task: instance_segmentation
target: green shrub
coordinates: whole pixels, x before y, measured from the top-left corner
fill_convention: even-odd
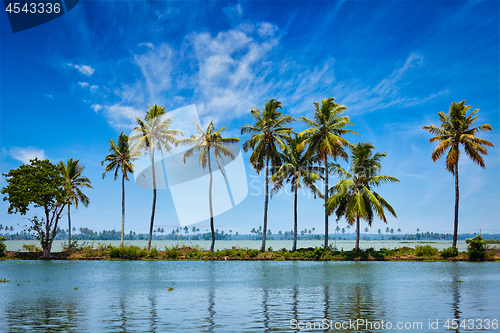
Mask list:
[[[168,258],[172,259],[176,259],[182,255],[182,251],[177,247],[170,248],[170,249],[167,247],[165,247],[165,256]]]
[[[416,246],[415,247],[415,254],[418,256],[424,256],[429,257],[434,256],[438,253],[438,249],[429,245],[420,246],[418,245]]]
[[[137,246],[117,247],[109,246],[109,255],[111,258],[128,259],[138,259],[142,257],[144,257],[148,255],[148,253],[145,249],[141,249],[141,248]]]
[[[446,248],[441,251],[441,257],[445,259],[452,257],[454,257],[458,256],[458,249],[455,247],[448,247],[450,248]]]
[[[251,258],[253,258],[259,255],[260,251],[255,249],[248,249],[247,251],[247,255]]]
[[[153,246],[150,250],[148,254],[149,257],[157,257],[159,253],[158,248],[157,250],[156,246]]]
[[[321,258],[325,253],[325,249],[322,247],[318,247],[314,249],[313,253],[314,257],[319,258]]]
[[[36,245],[34,244],[23,244],[22,246],[23,250],[24,250],[28,252],[40,252],[43,250]]]
[[[4,250],[5,252],[6,246],[4,242],[6,239],[5,237],[0,236],[0,255],[3,255]]]
[[[468,244],[468,248],[467,248],[469,260],[476,261],[476,260],[483,261],[485,260],[486,252],[487,248],[486,246],[486,242],[481,239],[483,238],[479,235],[476,235],[474,238],[470,239],[466,239],[466,243]]]

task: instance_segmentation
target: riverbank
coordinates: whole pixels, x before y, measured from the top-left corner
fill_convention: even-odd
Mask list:
[[[234,247],[230,249],[219,250],[212,252],[195,247],[187,246],[167,248],[160,250],[154,247],[149,252],[144,248],[134,246],[116,247],[105,243],[95,248],[89,246],[70,251],[53,252],[50,259],[57,260],[206,260],[217,260],[221,261],[236,260],[283,261],[287,260],[312,261],[471,261],[466,252],[451,253],[447,250],[440,250],[430,245],[418,245],[414,248],[406,247],[391,249],[383,248],[379,250],[372,248],[348,251],[326,250],[321,247],[311,248],[304,248],[293,251],[283,249],[276,251],[267,251],[263,252],[253,249]],[[28,252],[6,251],[0,260],[42,260],[42,252]],[[491,248],[486,251],[485,261],[500,261],[500,248]]]

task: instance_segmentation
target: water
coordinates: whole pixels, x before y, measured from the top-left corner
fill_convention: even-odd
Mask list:
[[[441,250],[445,248],[451,247],[452,241],[450,240],[421,241],[369,240],[360,240],[360,248],[365,249],[372,247],[377,250],[384,248],[392,249],[406,246],[414,248],[417,245],[430,245]],[[215,242],[215,250],[229,249],[234,246],[242,248],[260,249],[262,241],[258,240],[224,240]],[[266,242],[266,248],[272,247],[275,251],[284,248],[291,250],[292,244],[292,240],[280,240],[276,241],[272,240]],[[33,244],[40,246],[38,241],[26,241],[6,241],[7,251],[21,251],[23,244]],[[335,245],[339,249],[350,250],[354,248],[355,240],[346,240],[338,241],[330,240],[331,246]],[[318,240],[299,240],[297,248],[319,247],[323,247],[324,241]],[[179,245],[196,246],[206,250],[210,248],[211,241],[179,241]],[[177,241],[167,240],[163,241],[159,240],[152,240],[152,246],[156,246],[160,250],[164,250],[165,246],[170,247],[177,246]],[[87,244],[93,244],[95,248],[99,243],[120,246],[120,241],[86,241]],[[54,241],[52,248],[52,252],[58,252],[62,250],[62,246],[65,241]],[[147,246],[147,240],[138,241],[126,241],[125,244],[136,245],[142,247]],[[457,241],[457,247],[459,251],[465,251],[468,245],[462,240]],[[499,243],[490,246],[500,247]],[[80,245],[84,241],[78,241]]]
[[[319,322],[326,319],[344,326],[351,320],[362,319],[378,325],[384,320],[384,329],[338,329],[337,332],[397,332],[397,323],[415,326],[405,332],[445,332],[446,319],[500,320],[500,263],[440,262],[323,262],[201,261],[12,261],[0,261],[0,278],[10,279],[9,283],[0,283],[0,332],[38,332],[61,331],[96,332],[161,332],[165,331],[210,332],[242,332],[293,331],[297,322]],[[429,320],[438,325],[438,329],[429,330]],[[477,331],[459,328],[453,332]],[[490,328],[489,332],[496,332],[500,330]],[[390,322],[393,329],[385,328]]]

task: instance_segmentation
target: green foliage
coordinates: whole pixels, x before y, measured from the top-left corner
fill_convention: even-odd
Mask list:
[[[1,236],[0,237],[0,256],[3,255],[4,250],[5,252],[6,246],[4,242],[6,239],[5,237]]]
[[[158,256],[159,254],[159,252],[156,246],[153,246],[148,253],[149,258],[150,257],[154,257],[153,258]]]
[[[390,176],[378,175],[381,168],[380,160],[387,155],[379,152],[373,153],[374,146],[369,143],[358,143],[351,147],[351,154],[352,164],[349,172],[345,170],[337,164],[330,164],[329,168],[336,174],[342,177],[335,186],[331,188],[332,195],[325,204],[326,212],[330,215],[335,213],[337,220],[344,217],[349,224],[360,228],[359,224],[361,219],[366,220],[371,227],[374,217],[378,217],[387,224],[387,220],[384,211],[387,210],[395,217],[397,217],[396,212],[390,204],[373,189],[385,183],[399,182],[399,180]],[[357,234],[356,243],[356,248],[359,248],[359,234]]]
[[[441,251],[441,256],[443,259],[447,259],[451,257],[455,257],[458,256],[458,249],[455,247],[448,247],[450,248],[446,248]]]
[[[176,259],[181,256],[183,252],[176,246],[169,248],[166,245],[165,248],[165,256],[170,259]]]
[[[429,257],[435,256],[438,252],[438,249],[430,245],[426,245],[422,246],[416,245],[415,248],[415,254],[420,257],[424,256]]]
[[[9,282],[9,279],[0,279],[0,283],[4,283]]]
[[[149,252],[145,250],[147,249],[141,249],[140,247],[136,246],[117,247],[109,246],[109,254],[110,258],[129,259],[139,259],[147,256]]]
[[[255,249],[248,249],[247,251],[247,255],[251,258],[253,258],[259,255],[260,251]]]
[[[43,249],[49,249],[57,233],[58,223],[65,205],[68,203],[67,194],[67,190],[64,179],[61,175],[58,167],[46,160],[40,160],[36,159],[30,160],[31,164],[23,164],[19,168],[10,170],[7,174],[3,174],[6,178],[8,185],[1,190],[2,194],[7,195],[2,199],[10,203],[8,210],[9,214],[18,214],[25,215],[32,208],[42,208],[43,218],[36,215],[29,219],[31,225],[27,231],[35,231]]]
[[[470,239],[466,239],[466,243],[468,244],[467,250],[469,258],[469,260],[476,261],[483,261],[485,260],[487,247],[486,242],[481,239],[483,238],[479,235],[476,235],[474,238]]]
[[[313,253],[314,257],[319,258],[321,258],[325,253],[326,252],[324,248],[322,247],[318,247],[314,249]]]
[[[23,250],[27,251],[28,252],[40,252],[43,250],[34,244],[23,244],[22,246]]]

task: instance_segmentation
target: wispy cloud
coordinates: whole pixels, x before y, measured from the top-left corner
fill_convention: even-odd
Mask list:
[[[44,96],[53,100],[56,99],[50,94],[44,94]]]
[[[76,69],[81,73],[85,75],[90,76],[94,73],[95,69],[90,66],[85,65],[81,65],[70,63],[67,64],[67,65]]]
[[[151,50],[155,50],[155,47],[153,43],[149,42],[145,43],[147,42],[143,42],[143,43],[138,44],[138,46],[145,46],[151,49]]]
[[[89,86],[89,83],[85,82],[78,82],[79,85],[83,88]]]
[[[34,147],[11,147],[9,150],[9,155],[13,158],[20,161],[25,164],[30,162],[31,159],[37,158],[41,160],[46,159],[47,159],[46,155],[44,150]]]
[[[287,111],[297,116],[311,110],[314,102],[318,102],[322,98],[335,97],[337,101],[348,106],[351,115],[358,115],[393,106],[406,107],[421,104],[449,93],[446,89],[421,96],[412,95],[402,89],[412,82],[412,73],[425,65],[423,54],[414,51],[384,75],[376,77],[338,81],[335,75],[336,58],[329,57],[314,65],[300,58],[281,54],[280,36],[284,34],[279,27],[268,22],[246,22],[214,35],[208,32],[193,32],[185,36],[181,48],[166,44],[139,43],[142,53],[132,52],[131,71],[137,71],[136,79],[112,88],[112,93],[122,101],[113,100],[103,114],[114,127],[123,125],[130,129],[136,119],[130,116],[132,111],[143,110],[148,103],[166,104],[181,103],[190,95],[188,103],[195,103],[202,118],[216,121],[222,118],[227,121],[247,115],[252,107],[259,107],[270,98],[276,98],[284,102]],[[81,82],[82,87],[87,85],[95,93],[99,86]],[[239,8],[232,6],[232,11],[238,12]],[[93,105],[106,105],[101,102]]]
[[[105,107],[101,106],[99,109],[103,109],[109,124],[113,127],[117,129],[132,129],[136,123],[136,117],[142,118],[144,111],[138,109],[131,106],[123,106],[119,104],[115,104],[110,106]]]

